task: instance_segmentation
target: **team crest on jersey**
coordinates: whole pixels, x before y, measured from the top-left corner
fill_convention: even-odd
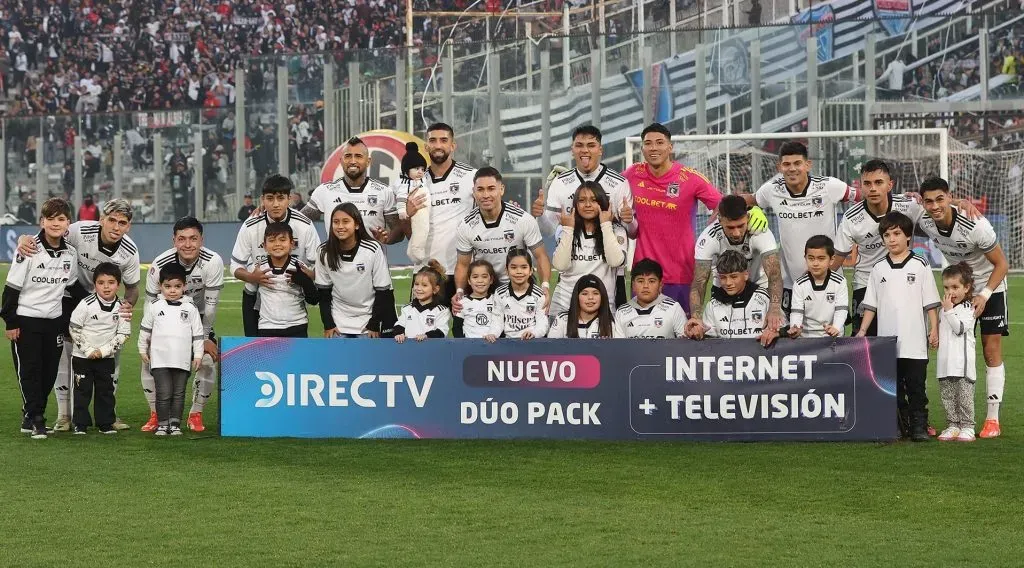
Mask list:
[[[506,242],[510,242],[514,241],[515,235],[513,230],[507,230],[505,231],[504,232],[504,238]]]
[[[487,307],[486,305],[486,310],[489,314],[490,313],[493,311],[493,306],[488,305]]]
[[[911,284],[915,283],[916,279],[916,275],[912,273],[908,273],[910,274],[907,274],[907,284]]]
[[[185,311],[181,311],[183,312],[180,312],[180,318],[182,322],[187,322],[189,319],[189,312]]]
[[[365,264],[363,263],[359,263],[356,265],[356,269],[358,273],[364,273],[365,271]]]
[[[823,204],[823,198],[820,196],[816,196],[812,197],[811,202],[814,207],[821,207]]]
[[[376,206],[378,202],[378,200],[376,196],[368,196],[367,199],[367,204],[372,206]]]
[[[451,182],[449,185],[449,189],[450,193],[455,194],[457,194],[459,190],[458,182]]]
[[[654,327],[659,328],[663,326],[663,319],[661,318],[654,318],[653,323]]]
[[[763,318],[763,312],[760,310],[756,310],[751,312],[751,318],[755,324],[762,322]]]
[[[624,237],[620,235],[620,236],[617,237],[617,242],[621,245],[625,244],[625,237]]]
[[[668,185],[666,189],[666,197],[674,198],[679,196],[680,188],[679,184],[675,182]]]
[[[536,308],[534,304],[531,303],[526,305],[525,309],[526,313],[531,315],[535,313]]]
[[[830,293],[826,293],[826,301],[830,303],[834,303],[835,301],[835,293],[829,292]]]
[[[435,322],[435,317],[431,315],[425,318],[425,322],[427,326],[433,326]]]
[[[488,318],[486,314],[477,314],[475,318],[477,326],[478,325],[479,325],[483,326],[488,324]]]
[[[25,261],[25,257],[24,257],[20,253],[16,254],[16,263],[21,263]]]
[[[70,272],[71,268],[71,262],[69,259],[65,259],[63,263],[63,271],[66,273]]]
[[[741,246],[742,251],[745,255],[750,253],[750,247],[748,243],[743,243],[742,248]]]

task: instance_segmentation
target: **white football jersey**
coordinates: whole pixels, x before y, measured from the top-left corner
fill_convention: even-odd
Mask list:
[[[459,315],[463,320],[463,333],[465,338],[483,338],[490,334],[497,337],[502,334],[504,327],[504,316],[501,311],[501,305],[496,296],[492,295],[486,298],[474,298],[468,295],[462,298],[462,310]]]
[[[940,229],[929,215],[923,215],[917,226],[933,240],[951,265],[965,260],[972,269],[974,277],[974,294],[978,294],[986,286],[995,266],[984,256],[998,246],[997,236],[990,222],[984,216],[973,221],[954,207],[953,224],[947,229]],[[1006,283],[1004,279],[993,292],[1004,291]]]
[[[631,298],[628,302],[617,309],[615,319],[627,338],[683,338],[687,316],[679,303],[666,295],[662,294],[646,307],[641,307],[636,298]]]
[[[259,286],[260,302],[258,329],[286,329],[308,323],[305,292],[301,286],[288,278],[299,272],[303,266],[297,259],[291,258],[287,266],[280,268],[274,267],[268,263],[258,265],[259,269],[270,268],[271,284]]]
[[[854,244],[858,245],[857,260],[854,273],[854,290],[866,287],[872,267],[888,254],[878,230],[878,223],[884,215],[876,217],[868,210],[866,201],[860,201],[852,206],[845,213],[837,231],[834,245],[837,253],[844,257],[851,252]],[[906,214],[916,225],[925,213],[923,207],[910,197],[890,194],[886,213],[894,211]]]
[[[485,222],[479,209],[475,207],[457,227],[456,250],[461,254],[470,254],[474,260],[482,259],[490,262],[500,282],[506,282],[505,263],[508,250],[518,247],[522,247],[531,250],[543,241],[537,221],[522,209],[509,202],[503,202],[501,213],[494,223]]]
[[[451,316],[449,308],[443,305],[434,303],[423,305],[415,300],[413,302],[404,306],[401,310],[395,330],[396,335],[404,334],[408,337],[412,338],[432,332],[441,334],[440,338],[447,335]]]
[[[795,326],[803,326],[801,337],[825,337],[824,325],[831,325],[839,329],[842,336],[849,309],[849,296],[847,282],[841,272],[828,271],[823,283],[819,286],[808,272],[797,279],[792,288],[790,323]]]
[[[113,357],[127,341],[131,333],[131,322],[120,317],[121,300],[115,297],[111,302],[105,302],[94,293],[81,301],[70,316],[69,329],[73,342],[72,356],[86,359],[93,351],[99,350],[104,358]]]
[[[722,288],[713,289],[711,298],[704,307],[703,321],[706,336],[722,338],[755,338],[761,334],[769,311],[770,301],[766,290],[757,286],[752,282],[748,282],[746,288],[737,296],[728,296]]]
[[[338,205],[346,202],[354,204],[359,210],[366,229],[372,234],[372,230],[386,228],[385,216],[397,214],[397,203],[394,190],[382,181],[369,177],[365,178],[363,184],[352,188],[344,177],[337,180],[319,185],[311,194],[308,204],[322,214],[326,235],[330,232],[330,216]]]
[[[696,261],[711,261],[715,287],[719,286],[719,280],[715,268],[720,254],[728,250],[734,250],[740,252],[748,261],[748,269],[751,281],[755,282],[758,287],[768,287],[768,278],[761,265],[764,255],[778,252],[778,244],[773,234],[767,229],[759,233],[747,232],[742,242],[738,244],[731,244],[718,220],[705,228],[698,237],[694,257]]]
[[[5,319],[12,315],[44,319],[58,319],[63,313],[63,298],[66,290],[80,280],[79,275],[80,270],[77,250],[63,238],[57,248],[49,248],[41,232],[33,237],[37,252],[31,256],[24,257],[17,253],[7,275],[6,286],[19,291],[17,306],[3,306]],[[16,329],[18,325],[9,325],[9,329]]]
[[[940,308],[939,321],[939,344],[937,356],[937,368],[936,377],[940,378],[951,377],[965,377],[971,382],[975,382],[977,377],[976,366],[976,340],[974,331],[975,325],[974,309],[972,304],[969,300],[965,300],[948,311]]]
[[[320,253],[315,255],[315,282],[318,288],[331,290],[331,301],[330,310],[336,326],[340,333],[348,335],[362,334],[371,319],[376,292],[392,289],[392,281],[387,259],[381,244],[371,239],[362,240],[354,253],[342,256],[337,270],[331,270]],[[328,307],[321,305],[321,310]]]
[[[158,255],[147,271],[146,291],[147,305],[155,301],[160,294],[159,273],[164,266],[176,262],[184,267],[186,272],[186,286],[184,295],[190,297],[202,316],[205,331],[208,335],[215,323],[216,308],[219,302],[219,296],[224,284],[224,263],[219,254],[203,246],[196,260],[190,267],[179,261],[177,250],[172,248]]]
[[[805,270],[804,254],[806,241],[810,236],[823,235],[835,240],[839,204],[853,199],[856,195],[855,190],[842,181],[832,177],[809,176],[808,185],[799,196],[791,192],[782,176],[778,175],[760,187],[755,194],[758,205],[765,210],[772,209],[777,219],[782,251],[781,262],[785,289],[792,289],[794,279],[800,276]]]
[[[577,328],[578,338],[583,339],[600,338],[600,330],[599,319],[596,317],[590,321],[585,323],[576,322]],[[566,338],[569,324],[568,316],[568,312],[562,312],[557,316],[548,333],[547,337],[552,338]],[[626,337],[619,323],[613,319],[612,324],[612,338],[624,338]]]
[[[191,364],[193,360],[202,356],[205,337],[199,312],[189,298],[183,297],[176,301],[168,301],[163,298],[157,299],[144,314],[140,329],[138,347],[140,352],[148,352],[151,360],[150,367],[154,369],[161,368],[171,368],[191,371]]]
[[[126,234],[112,246],[102,244],[100,236],[101,227],[99,221],[80,221],[70,225],[66,237],[67,243],[77,250],[79,267],[78,276],[80,282],[88,292],[94,292],[93,276],[96,266],[104,262],[110,262],[118,266],[122,273],[122,283],[127,286],[137,285],[141,281],[140,260],[137,245]]]
[[[517,295],[512,289],[510,284],[503,284],[496,289],[494,297],[503,315],[505,337],[512,338],[520,338],[525,331],[531,331],[534,337],[544,337],[548,331],[549,323],[547,313],[543,310],[545,295],[541,287],[531,283],[528,289],[521,295]]]
[[[609,297],[609,302],[614,302],[616,280],[616,276],[621,266],[612,266],[600,255],[596,251],[596,241],[604,234],[599,230],[594,234],[582,234],[580,246],[573,248],[569,267],[565,270],[559,272],[559,279],[552,296],[551,311],[555,313],[568,310],[573,289],[577,281],[584,275],[591,274],[598,277],[603,282]],[[615,235],[615,245],[619,247],[625,259],[627,247],[627,237],[625,228],[620,223],[612,223],[612,229]],[[562,228],[569,234],[570,242],[572,237],[568,228]],[[609,307],[614,310],[613,304]]]
[[[546,191],[545,200],[545,212],[538,220],[543,234],[549,236],[554,235],[560,224],[561,215],[571,213],[573,209],[573,198],[580,185],[585,181],[594,181],[600,184],[609,197],[609,206],[615,218],[619,219],[621,207],[624,200],[633,206],[632,193],[628,181],[619,173],[600,163],[598,168],[588,174],[584,174],[575,168],[563,173],[551,181]],[[635,219],[629,230],[635,232]]]
[[[439,177],[434,177],[429,169],[422,180],[424,188],[427,192],[430,205],[430,233],[427,239],[427,252],[426,259],[436,259],[442,264],[448,275],[454,274],[457,258],[455,239],[458,228],[474,206],[473,192],[475,169],[463,163],[455,161],[446,173]],[[396,199],[398,208],[404,210],[409,193],[409,180],[403,177],[396,187]],[[418,269],[425,265],[425,261],[413,268]]]
[[[265,212],[244,222],[238,234],[233,248],[230,269],[232,275],[239,268],[248,268],[265,263],[267,258],[264,248],[264,236],[267,226],[271,221]],[[320,244],[320,237],[311,220],[294,209],[289,208],[283,221],[292,228],[294,246],[292,255],[311,267],[315,262],[315,257]],[[256,293],[256,285],[245,283],[245,290],[250,293]]]
[[[898,358],[928,360],[927,336],[928,332],[927,311],[941,306],[934,278],[927,261],[912,253],[899,264],[894,263],[888,255],[874,265],[870,274],[864,299],[862,303],[865,310],[874,311],[878,336],[896,336]]]

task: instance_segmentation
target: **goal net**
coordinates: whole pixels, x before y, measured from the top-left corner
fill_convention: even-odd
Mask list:
[[[800,141],[807,144],[815,175],[836,177],[857,188],[860,169],[864,162],[877,157],[886,160],[895,177],[894,193],[916,192],[925,178],[938,175],[948,180],[956,197],[971,199],[993,225],[1013,269],[1024,269],[1024,246],[1021,228],[1024,223],[1024,150],[990,151],[971,148],[953,139],[945,128],[917,128],[919,129],[777,133],[757,133],[673,136],[675,157],[681,163],[702,173],[724,193],[752,193],[777,174],[778,149],[785,141]],[[941,253],[926,240],[918,239],[914,248],[938,267],[944,262]],[[625,144],[626,166],[642,160],[640,137],[628,137]],[[710,213],[701,206],[698,216],[706,216]],[[778,230],[773,216],[769,215],[773,230]]]

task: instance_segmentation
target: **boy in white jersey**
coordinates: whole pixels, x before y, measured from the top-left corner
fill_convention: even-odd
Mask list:
[[[349,202],[355,204],[359,210],[368,230],[374,238],[383,243],[388,244],[399,242],[405,237],[400,225],[395,190],[383,182],[366,175],[371,165],[370,151],[364,141],[356,136],[346,142],[342,155],[343,177],[320,185],[314,189],[307,204],[303,208],[301,212],[312,220],[324,219],[326,232],[330,231],[328,216],[339,203]]]
[[[765,325],[771,304],[767,292],[749,279],[748,260],[740,253],[733,250],[723,252],[716,266],[720,285],[712,290],[712,294],[703,311],[703,333],[690,336],[694,339],[702,339],[706,337],[731,339],[738,338],[756,338],[766,348],[779,337],[779,331]]]
[[[443,301],[449,302],[457,290],[454,276],[457,259],[455,240],[458,227],[473,208],[473,189],[476,170],[468,165],[454,160],[453,155],[457,147],[454,138],[454,130],[449,124],[435,123],[427,129],[426,147],[430,160],[427,175],[421,180],[424,191],[420,200],[409,200],[409,180],[405,178],[396,191],[399,210],[404,206],[408,217],[412,217],[425,203],[429,202],[429,228],[426,240],[425,259],[435,259],[440,262],[446,273]],[[425,265],[425,260],[415,266],[419,268]]]
[[[112,263],[101,263],[95,268],[93,277],[95,293],[82,300],[71,314],[69,329],[73,341],[72,384],[74,434],[85,434],[94,423],[102,434],[116,434],[117,430],[113,426],[115,419],[115,399],[114,382],[115,362],[114,355],[119,352],[131,334],[131,322],[120,317],[120,301],[116,295],[121,279],[121,270]],[[88,409],[95,393],[94,421]]]
[[[318,301],[318,294],[312,278],[312,271],[291,256],[293,245],[293,235],[291,227],[287,223],[278,222],[267,225],[264,236],[264,249],[267,255],[266,263],[258,265],[257,269],[268,269],[271,276],[271,284],[260,284],[261,308],[259,318],[258,331],[259,337],[308,337],[308,317],[306,304],[316,305]]]
[[[618,308],[615,318],[627,338],[683,338],[687,317],[680,304],[662,293],[663,269],[658,263],[650,259],[642,259],[635,264],[631,272],[632,288],[635,297]]]
[[[789,331],[790,337],[842,337],[848,314],[848,291],[847,282],[841,272],[832,272],[829,268],[835,253],[833,242],[827,235],[816,235],[807,240],[805,247],[806,273],[794,283]]]
[[[879,336],[897,336],[897,393],[898,423],[902,437],[908,436],[914,441],[929,441],[926,382],[929,347],[938,347],[938,309],[940,303],[933,276],[927,262],[910,250],[913,233],[913,221],[902,213],[892,212],[885,215],[877,227],[882,234],[888,254],[872,268],[863,302],[865,312],[856,336],[865,337],[873,320],[877,317]]]
[[[125,199],[114,199],[105,203],[102,209],[100,221],[81,221],[71,224],[65,236],[66,242],[77,250],[78,276],[79,282],[89,294],[93,291],[92,275],[95,268],[100,262],[112,262],[122,270],[122,280],[125,290],[121,305],[122,316],[130,320],[132,308],[138,302],[140,295],[139,283],[141,279],[140,260],[137,246],[127,234],[131,227],[134,210],[130,202]],[[71,429],[72,404],[70,391],[72,350],[67,349],[62,352],[55,389],[58,406],[58,419],[54,426],[55,431],[67,431]],[[37,252],[33,240],[27,236],[22,236],[18,242],[20,253],[27,256]],[[127,429],[128,425],[118,419],[113,425],[119,430]],[[115,371],[115,392],[118,384],[119,363]]]
[[[31,434],[32,439],[46,439],[45,413],[48,396],[56,380],[58,363],[64,348],[64,329],[72,308],[63,301],[68,288],[81,288],[78,277],[77,252],[64,238],[71,215],[70,205],[62,199],[52,197],[43,204],[40,217],[41,231],[34,237],[37,253],[25,255],[19,251],[8,273],[0,310],[0,314],[6,325],[6,338],[11,341],[14,364],[23,400],[22,432]]]
[[[230,269],[234,277],[245,283],[242,300],[242,311],[244,332],[247,337],[257,336],[259,319],[257,290],[258,286],[270,283],[272,279],[268,268],[256,269],[258,265],[266,264],[266,253],[262,249],[264,232],[268,223],[280,221],[291,225],[295,238],[295,248],[293,254],[307,266],[313,266],[320,239],[312,221],[301,213],[289,208],[289,197],[294,188],[293,182],[285,176],[274,174],[264,181],[262,192],[263,213],[246,221],[237,235],[232,254]]]
[[[719,219],[710,225],[698,236],[695,251],[695,270],[690,292],[690,304],[693,311],[687,324],[687,336],[700,337],[704,331],[697,328],[703,325],[702,313],[706,288],[713,269],[716,273],[712,294],[721,284],[721,271],[716,269],[723,253],[734,250],[747,260],[746,270],[757,288],[766,288],[769,295],[771,308],[765,316],[764,326],[777,331],[784,325],[785,315],[782,309],[783,283],[777,241],[769,229],[756,233],[749,229],[749,213],[744,199],[737,195],[730,195],[723,198],[719,204]]]
[[[979,437],[990,438],[1000,436],[999,409],[1003,396],[1005,373],[1001,347],[1002,337],[1009,335],[1008,322],[1006,276],[1009,266],[991,223],[983,217],[972,220],[953,205],[947,182],[940,178],[930,178],[923,181],[920,192],[927,215],[919,221],[918,227],[932,239],[950,263],[966,262],[973,272],[974,280],[972,299],[976,318],[980,323],[982,344],[986,366],[987,416]]]
[[[778,221],[778,230],[781,243],[781,262],[784,288],[782,306],[787,313],[790,309],[794,281],[805,272],[804,251],[807,235],[822,235],[834,240],[836,232],[837,215],[839,204],[857,199],[856,190],[843,181],[830,177],[822,177],[810,175],[812,165],[807,148],[803,143],[792,141],[783,144],[779,150],[778,175],[761,186],[753,195],[742,195],[749,206],[757,205],[766,210],[771,208]]]
[[[157,409],[159,426],[154,435],[181,435],[180,424],[184,407],[185,388],[191,371],[197,370],[201,361],[205,336],[198,311],[190,299],[184,296],[186,275],[183,266],[171,262],[160,271],[161,297],[151,304],[144,314],[138,341],[139,354],[142,361],[150,366],[156,383]]]
[[[194,377],[192,402],[187,421],[188,428],[199,433],[205,430],[201,414],[215,387],[216,363],[219,356],[214,329],[217,308],[224,279],[224,264],[220,255],[204,246],[203,226],[195,217],[185,217],[176,221],[172,229],[172,247],[156,257],[147,272],[146,287],[146,308],[156,300],[160,292],[159,273],[168,264],[175,263],[182,266],[186,273],[186,284],[185,295],[190,298],[200,314],[205,336],[202,362]],[[155,431],[158,425],[156,410],[155,383],[148,365],[141,364],[141,380],[144,394],[151,411],[150,417],[140,430],[146,432]]]

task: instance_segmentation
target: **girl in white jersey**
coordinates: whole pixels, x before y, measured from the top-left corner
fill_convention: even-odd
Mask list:
[[[947,427],[937,438],[942,441],[972,442],[976,439],[974,403],[976,375],[975,360],[976,341],[974,336],[975,320],[972,302],[973,270],[966,261],[945,268],[942,273],[944,293],[939,321],[939,343],[937,361],[937,377],[939,381],[941,398],[947,417]]]
[[[532,257],[526,248],[517,247],[508,251],[506,259],[506,273],[509,278],[509,282],[498,287],[495,292],[496,303],[502,311],[504,323],[503,332],[504,337],[527,340],[537,337],[544,337],[548,331],[549,323],[547,314],[544,310],[545,295],[541,287],[535,285]]]
[[[461,304],[462,308],[460,313],[463,323],[463,338],[483,338],[489,343],[494,343],[502,333],[504,325],[504,318],[494,295],[494,291],[497,285],[497,277],[494,268],[487,260],[479,259],[472,262],[469,266],[468,282],[464,290],[465,296]]]
[[[443,266],[437,260],[431,259],[424,268],[420,269],[414,277],[412,289],[414,300],[402,308],[398,323],[394,328],[395,338],[398,343],[403,343],[407,337],[422,341],[427,338],[444,338],[447,334],[448,326],[451,319],[449,308],[443,304],[443,293],[445,278]]]
[[[558,315],[549,332],[548,338],[621,338],[626,337],[613,318],[607,290],[600,279],[592,275],[583,275],[577,282],[572,294],[569,310]]]
[[[608,196],[600,184],[594,181],[585,181],[578,188],[573,199],[573,212],[561,214],[560,236],[551,264],[560,271],[558,284],[552,298],[552,312],[557,313],[569,309],[569,302],[574,286],[581,276],[591,274],[600,279],[607,290],[614,290],[617,269],[626,262],[626,231],[622,225],[614,222]]]

